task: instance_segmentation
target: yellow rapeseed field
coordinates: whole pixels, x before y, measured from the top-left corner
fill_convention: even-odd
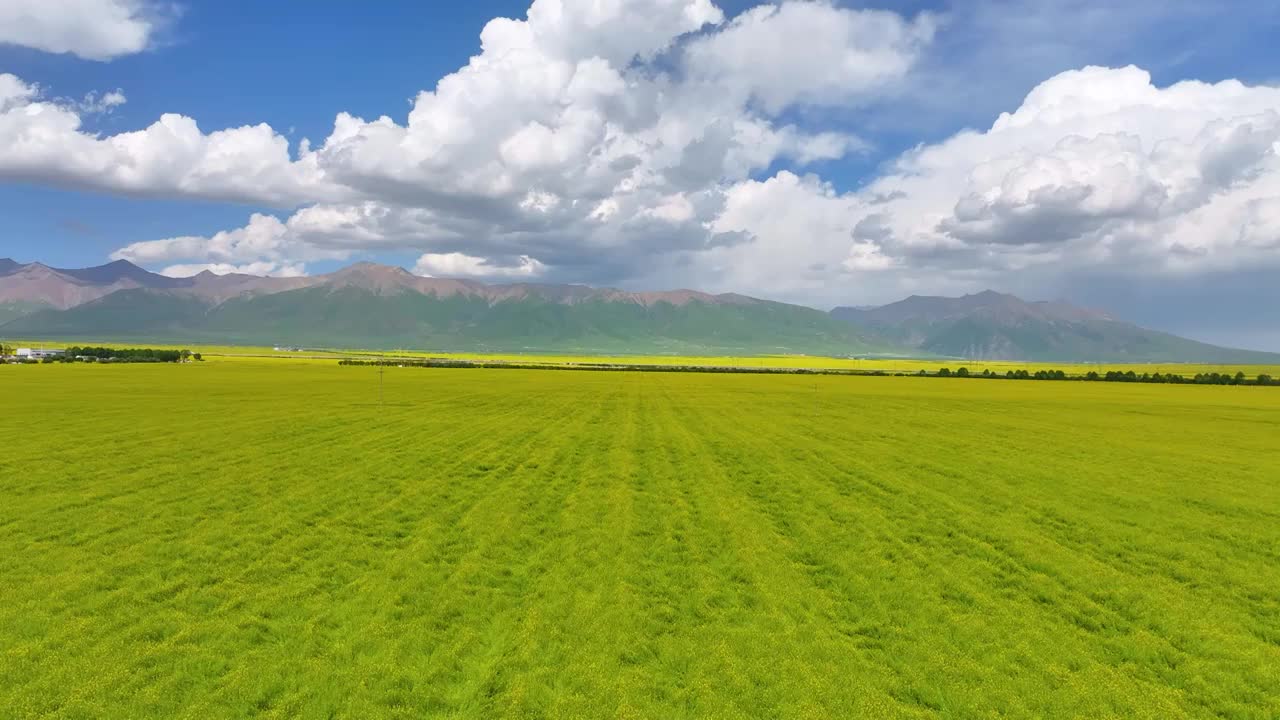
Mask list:
[[[0,366],[0,391],[11,409],[0,418],[0,714],[9,717],[209,718],[214,717],[837,717],[841,718],[1276,717],[1280,712],[1280,388],[988,381],[912,378],[344,367],[331,360],[298,362],[232,357],[182,365]]]

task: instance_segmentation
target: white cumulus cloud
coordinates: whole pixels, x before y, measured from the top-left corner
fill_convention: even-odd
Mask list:
[[[121,89],[102,93],[90,92],[75,106],[82,114],[99,114],[110,113],[127,102],[127,98]]]
[[[139,0],[4,0],[0,5],[0,44],[13,44],[55,54],[71,54],[90,60],[104,61],[145,50],[157,28],[158,9]]]
[[[77,104],[43,99],[41,90],[10,74],[0,74],[0,178],[137,195],[179,196],[289,206],[326,197],[339,197],[351,194],[326,182],[313,154],[303,146],[299,160],[291,160],[288,140],[264,124],[203,133],[193,118],[165,113],[158,121],[141,130],[103,137],[82,129],[81,113],[106,111],[126,101],[121,91],[90,95]]]
[[[457,252],[452,253],[424,253],[418,260],[414,269],[415,274],[428,277],[442,276],[449,277],[463,277],[493,279],[535,278],[545,272],[545,265],[530,256],[520,256],[505,264],[486,258],[472,256]]]
[[[203,238],[182,237],[132,245],[118,255],[174,264],[305,261],[378,249],[413,249],[431,256],[482,258],[482,266],[458,266],[470,274],[508,267],[513,258],[529,257],[541,274],[591,281],[624,280],[636,267],[655,268],[673,257],[741,244],[749,239],[746,231],[717,229],[731,188],[776,164],[797,168],[864,150],[865,142],[842,129],[806,129],[787,119],[791,107],[855,103],[906,73],[933,32],[931,18],[842,9],[818,0],[788,0],[729,22],[710,0],[534,0],[524,20],[494,19],[481,32],[481,53],[416,96],[407,117],[366,119],[340,112],[327,139],[315,146],[304,140],[295,148],[265,124],[204,134],[190,117],[166,116],[144,131],[101,137],[82,131],[74,111],[29,97],[0,120],[0,176],[118,192],[240,200],[255,204],[299,208],[287,219],[275,219],[279,236],[273,246],[227,242],[227,238],[257,232],[252,225]],[[743,44],[774,35],[806,48],[804,62],[779,67],[782,44],[756,56],[741,52]]]
[[[288,225],[271,215],[254,214],[246,226],[238,229],[219,232],[210,237],[187,236],[133,243],[111,254],[111,260],[126,260],[140,264],[168,263],[169,274],[180,274],[187,269],[196,268],[193,275],[205,269],[239,267],[269,267],[272,274],[281,268],[298,269],[293,274],[301,274],[301,262],[328,259],[345,259],[351,253],[341,250],[329,250],[302,243]],[[176,263],[172,261],[199,256],[204,262],[188,263]]]
[[[1280,194],[1280,89],[1228,81],[1212,84],[1190,81],[1159,88],[1142,69],[1089,67],[1056,75],[1033,90],[1017,110],[1001,115],[986,132],[965,131],[945,141],[909,152],[863,192],[857,221],[872,232],[855,237],[916,268],[1015,270],[1101,266],[1145,272],[1237,269],[1280,260],[1269,248],[1268,201]],[[892,198],[885,203],[869,202],[872,197]]]
[[[687,50],[690,71],[715,90],[750,96],[774,113],[793,104],[838,105],[859,99],[870,91],[901,78],[932,39],[937,24],[933,16],[925,14],[908,23],[898,14],[885,11],[845,9],[826,1],[758,5],[737,17],[721,32],[697,39]]]

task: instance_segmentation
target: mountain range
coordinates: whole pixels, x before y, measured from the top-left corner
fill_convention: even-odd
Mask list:
[[[295,278],[203,274],[179,279],[153,274],[124,261],[85,270],[59,270],[39,264],[21,265],[0,262],[0,306],[10,319],[0,318],[0,335],[25,338],[100,339],[373,348],[417,348],[443,350],[724,353],[798,352],[832,354],[891,350],[860,330],[815,309],[729,294],[714,295],[688,290],[642,293],[577,285],[510,284],[494,285],[468,280],[418,277],[398,267],[360,263],[330,274]]]
[[[0,259],[0,336],[29,339],[213,343],[448,350],[746,354],[795,353],[834,355],[892,355],[996,360],[1277,363],[1280,355],[1218,347],[1137,327],[1102,313],[1062,303],[1032,302],[990,291],[958,298],[916,296],[882,307],[821,310],[732,294],[709,294],[691,290],[635,292],[578,285],[488,284],[470,280],[419,277],[397,267],[359,263],[330,274],[285,278],[203,272],[190,278],[170,278],[122,261],[86,269],[61,269]]]
[[[987,291],[957,298],[914,296],[879,308],[836,307],[830,315],[859,328],[884,343],[910,349],[921,355],[987,360],[1107,362],[1183,362],[1259,364],[1276,362],[1280,354],[1219,347],[1140,327],[1102,312],[1061,302],[1029,302],[1012,295]]]

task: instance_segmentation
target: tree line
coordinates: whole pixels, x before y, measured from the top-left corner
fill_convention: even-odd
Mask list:
[[[147,348],[72,347],[67,349],[66,356],[69,361],[81,360],[86,361],[141,363],[177,363],[191,360],[202,361],[202,355],[186,349],[178,350],[167,350]]]
[[[860,371],[856,373],[835,369],[803,369],[799,368],[644,364],[608,363],[568,363],[564,364],[499,361],[482,361],[435,359],[423,360],[406,359],[388,360],[366,360],[344,359],[337,362],[342,366],[421,368],[495,369],[532,370],[549,370],[663,372],[740,374],[790,374],[823,375],[850,374],[885,375],[883,371],[871,372]]]
[[[1280,380],[1264,373],[1251,378],[1240,372],[1233,374],[1213,372],[1209,373],[1199,373],[1191,377],[1170,373],[1156,373],[1114,370],[1103,373],[1091,371],[1083,375],[1069,375],[1063,370],[1041,370],[1033,372],[1026,370],[1011,370],[1001,374],[987,369],[980,373],[968,371],[964,366],[953,372],[948,367],[931,374],[924,370],[918,371],[920,376],[1018,380],[1043,380],[1169,384],[1280,386]]]
[[[166,350],[147,348],[132,348],[84,347],[74,346],[66,349],[63,354],[39,359],[20,359],[14,362],[22,364],[44,364],[85,362],[86,363],[177,363],[191,361],[203,361],[202,355],[188,350]]]
[[[337,364],[346,366],[501,369],[712,373],[883,376],[910,376],[910,372],[856,369],[765,367],[607,363],[583,363],[557,364],[445,359],[342,359]],[[1265,373],[1249,379],[1242,371],[1233,375],[1222,373],[1204,373],[1189,377],[1176,374],[1148,373],[1139,374],[1134,371],[1108,371],[1104,375],[1093,370],[1083,375],[1070,375],[1062,370],[1011,370],[1002,374],[986,369],[979,373],[962,367],[954,371],[946,367],[932,373],[923,369],[914,374],[922,377],[1068,381],[1275,386],[1280,386],[1280,381]]]

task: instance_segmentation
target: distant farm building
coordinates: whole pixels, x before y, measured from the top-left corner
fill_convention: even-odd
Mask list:
[[[59,358],[66,354],[64,349],[58,349],[20,348],[16,350],[16,357],[34,359],[55,358]]]

